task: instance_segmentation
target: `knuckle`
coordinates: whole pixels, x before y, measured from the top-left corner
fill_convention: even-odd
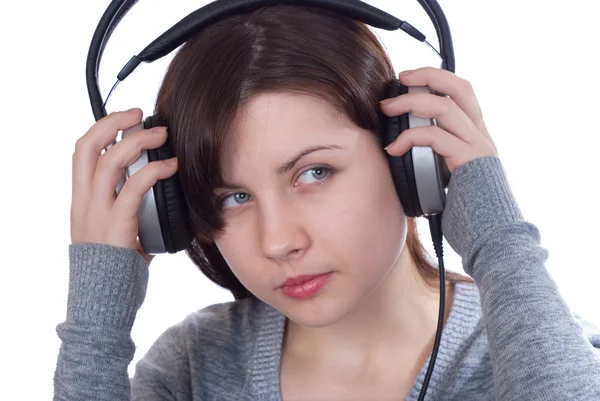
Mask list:
[[[157,160],[153,162],[152,161],[153,167],[152,165],[153,172],[157,174],[162,172],[163,170],[167,165],[164,160]]]
[[[145,168],[132,175],[127,181],[125,185],[129,184],[129,191],[136,194],[142,194],[145,190],[147,178],[147,169]]]
[[[473,91],[473,87],[470,81],[461,78],[461,83],[462,87],[465,92],[472,93]]]
[[[111,165],[112,159],[109,154],[108,152],[104,152],[98,159],[97,167],[100,169],[108,169]]]
[[[423,127],[414,127],[416,128],[411,128],[401,133],[396,140],[410,140],[415,134],[415,132],[417,132]]]
[[[138,152],[148,148],[148,145],[152,144],[155,140],[156,136],[151,132],[147,130],[142,130],[131,135],[132,144],[135,146]]]
[[[434,125],[423,126],[423,130],[427,135],[433,134],[437,131],[436,128],[438,128]]]
[[[124,110],[116,110],[114,111],[109,114],[113,116],[113,118],[121,118],[125,117],[130,114],[134,114]]]
[[[148,140],[147,135],[144,135],[144,131],[139,131],[141,132],[136,132],[135,134],[131,135],[131,146],[135,148],[135,150],[139,152],[144,149],[144,145]]]
[[[85,150],[85,149],[88,145],[87,146],[87,141],[85,137],[82,137],[78,139],[75,144],[75,148],[74,153],[79,153]]]
[[[119,124],[123,118],[123,113],[122,113],[118,111],[114,111],[107,115],[106,119],[104,123],[106,128],[110,128],[111,129]]]
[[[139,171],[137,172],[127,179],[119,195],[121,198],[128,195],[129,194],[137,192],[137,188],[139,187]]]
[[[442,127],[434,125],[432,126],[430,126],[430,132],[431,132],[436,135],[439,135],[445,132]]]
[[[137,117],[140,113],[137,109],[136,112],[131,111],[113,111],[103,118],[106,124],[111,127],[115,127],[123,124],[127,121],[131,120],[133,116]]]
[[[151,162],[133,174],[128,180],[128,182],[133,179],[132,183],[136,188],[142,184],[147,178],[147,176],[152,174],[152,164],[155,162]]]
[[[453,111],[454,107],[456,106],[455,101],[448,97],[441,97],[443,106],[445,112],[449,113]]]
[[[115,124],[119,121],[121,114],[120,112],[114,111],[110,113],[105,117],[103,119],[103,124],[105,124],[109,126],[111,126]]]

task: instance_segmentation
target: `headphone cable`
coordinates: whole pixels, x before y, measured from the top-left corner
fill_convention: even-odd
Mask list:
[[[429,221],[429,224],[435,252],[438,258],[440,281],[440,290],[439,313],[437,329],[434,345],[429,364],[421,389],[418,399],[418,401],[424,401],[425,394],[432,374],[440,343],[444,320],[445,308],[445,270],[443,262],[443,246],[442,221],[442,213],[433,215],[425,216]]]

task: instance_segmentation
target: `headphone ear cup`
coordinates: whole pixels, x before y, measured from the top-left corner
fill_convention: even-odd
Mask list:
[[[169,253],[175,253],[184,249],[190,246],[194,236],[189,223],[189,214],[183,193],[178,172],[165,179],[158,180],[153,189],[163,242],[165,247],[165,251]],[[171,145],[171,139],[167,135],[167,139],[163,145],[156,149],[147,149],[149,162],[160,160],[166,160],[173,157],[173,153]],[[149,129],[158,126],[165,126],[166,124],[159,117],[149,116],[144,121],[144,129]]]
[[[395,187],[407,217],[419,217],[423,215],[418,194],[415,177],[411,149],[403,155],[399,156],[392,156],[386,153]],[[408,113],[399,116],[389,117],[384,114],[383,130],[384,142],[385,145],[392,143],[404,131],[409,129],[409,122]],[[385,98],[390,98],[399,96],[408,93],[408,87],[401,84],[399,80],[394,79],[389,81],[386,89]]]

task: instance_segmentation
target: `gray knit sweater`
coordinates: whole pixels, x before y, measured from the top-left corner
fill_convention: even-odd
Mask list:
[[[519,401],[600,400],[600,331],[572,312],[560,295],[556,285],[544,266],[549,253],[540,244],[540,233],[534,225],[524,220],[509,187],[504,170],[498,157],[483,157],[471,161],[456,169],[449,184],[447,203],[443,218],[443,230],[448,243],[462,258],[464,268],[477,284],[457,283],[453,305],[442,335],[441,344],[426,399],[464,401],[511,400]],[[66,320],[55,327],[62,342],[54,375],[54,400],[205,400],[280,400],[279,367],[285,317],[277,310],[254,298],[212,305],[189,315],[181,322],[166,330],[137,364],[134,377],[129,379],[127,370],[135,351],[131,330],[138,310],[144,301],[149,273],[142,256],[131,250],[104,245],[87,243],[70,245],[70,281]],[[407,399],[416,401],[428,364],[426,360]]]

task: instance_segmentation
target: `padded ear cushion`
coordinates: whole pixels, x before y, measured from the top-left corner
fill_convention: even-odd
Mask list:
[[[178,173],[177,172],[173,175],[165,179],[157,181],[153,188],[163,240],[167,253],[175,253],[188,247],[191,243],[193,239],[193,234],[188,222],[189,216]],[[148,149],[148,154],[149,162],[160,160],[165,160],[173,157],[170,138],[168,136],[166,141],[162,146],[157,149]],[[144,129],[148,129],[156,126],[165,125],[158,117],[150,116],[144,120]]]
[[[405,213],[409,217],[419,217],[423,215],[417,190],[412,158],[412,152],[408,151],[403,156],[395,156],[387,155],[395,187],[399,197]],[[391,117],[384,115],[385,120],[383,126],[384,144],[386,145],[393,142],[401,133],[409,128],[408,112],[402,115]],[[386,98],[390,98],[399,96],[408,93],[408,88],[400,83],[398,79],[393,79],[388,84],[386,91]]]

